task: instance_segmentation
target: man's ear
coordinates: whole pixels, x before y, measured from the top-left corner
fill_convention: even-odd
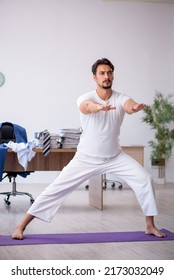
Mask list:
[[[93,75],[93,78],[95,82],[96,80],[96,75]]]

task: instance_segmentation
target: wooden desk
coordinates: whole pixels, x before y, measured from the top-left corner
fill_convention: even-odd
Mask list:
[[[52,149],[50,153],[47,157],[43,156],[42,149],[35,149],[36,153],[35,157],[29,162],[28,166],[27,171],[61,171],[69,162],[75,155],[76,149]],[[103,189],[102,176],[96,176],[89,179],[89,202],[92,206],[102,210],[103,208]],[[9,150],[8,149],[4,171],[24,171],[22,166],[18,163],[17,154]],[[144,146],[123,146],[122,148],[124,152],[131,156],[135,159],[142,165],[144,164]]]
[[[76,151],[76,149],[51,149],[50,153],[46,158],[43,154],[42,149],[34,149],[35,152],[36,150],[36,154],[34,158],[28,164],[28,165],[27,171],[60,171],[64,168],[63,167],[67,165],[74,156]],[[8,150],[4,170],[7,171],[24,171],[23,167],[18,163],[17,154],[10,150]]]

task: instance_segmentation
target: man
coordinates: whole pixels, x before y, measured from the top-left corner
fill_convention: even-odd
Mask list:
[[[122,123],[125,113],[132,114],[144,109],[145,105],[136,102],[127,96],[116,92],[112,90],[112,84],[114,77],[114,67],[108,59],[104,58],[96,61],[92,67],[93,76],[97,86],[95,90],[79,97],[77,103],[80,113],[81,126],[83,130],[75,156],[63,170],[53,183],[48,186],[37,198],[11,237],[17,239],[23,239],[23,232],[28,224],[36,217],[45,221],[50,222],[67,196],[69,194],[81,184],[87,180],[92,176],[107,173],[111,173],[116,174],[118,179],[124,180],[134,191],[138,201],[146,218],[146,234],[152,234],[158,237],[164,237],[165,234],[158,230],[154,224],[154,217],[157,213],[154,191],[150,176],[146,170],[136,161],[122,152],[119,142],[120,127]]]

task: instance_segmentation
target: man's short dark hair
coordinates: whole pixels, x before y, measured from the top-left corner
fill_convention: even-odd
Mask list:
[[[92,70],[93,75],[96,75],[97,67],[100,65],[106,65],[111,66],[109,67],[113,70],[111,71],[114,72],[114,65],[106,58],[101,58],[103,59],[98,59],[92,66],[91,70]]]

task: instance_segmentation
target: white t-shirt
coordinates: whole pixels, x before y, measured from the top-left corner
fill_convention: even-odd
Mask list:
[[[94,91],[87,93],[83,95],[78,98],[77,102],[78,108],[82,102],[88,100],[94,101],[101,104],[109,104],[117,107],[115,110],[105,111],[100,111],[96,113],[84,114],[80,111],[80,116],[81,126],[83,131],[77,149],[78,154],[98,159],[99,161],[103,159],[104,161],[111,158],[115,157],[121,150],[119,142],[120,127],[122,123],[125,113],[123,108],[124,102],[130,98],[129,96],[112,91],[111,97],[106,101],[102,100],[97,93],[95,89]]]

